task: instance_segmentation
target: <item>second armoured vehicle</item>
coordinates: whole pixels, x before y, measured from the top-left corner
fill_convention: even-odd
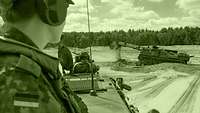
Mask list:
[[[156,46],[148,47],[142,47],[127,43],[123,42],[116,42],[110,47],[114,49],[118,49],[122,46],[131,48],[136,49],[140,51],[138,58],[139,62],[138,60],[137,65],[151,65],[161,63],[167,62],[174,63],[180,63],[187,64],[190,59],[192,56],[189,55],[185,53],[179,53],[179,52],[175,50],[161,49],[160,48]]]

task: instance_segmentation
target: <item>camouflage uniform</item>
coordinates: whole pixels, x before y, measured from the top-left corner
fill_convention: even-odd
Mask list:
[[[4,37],[0,36],[0,113],[87,113],[87,108],[81,100],[80,98],[73,94],[71,90],[70,90],[66,84],[62,91],[61,89],[61,77],[58,71],[58,60],[52,57],[45,54],[38,49],[35,44],[22,33],[15,29],[11,29],[11,33],[8,32]],[[23,42],[22,40],[27,40]]]

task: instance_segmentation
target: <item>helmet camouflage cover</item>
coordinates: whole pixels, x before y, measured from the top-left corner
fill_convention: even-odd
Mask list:
[[[9,9],[13,6],[14,2],[18,1],[16,0],[0,0],[0,16],[2,16],[2,9]],[[74,4],[75,3],[71,0],[66,0],[66,3],[70,4]]]

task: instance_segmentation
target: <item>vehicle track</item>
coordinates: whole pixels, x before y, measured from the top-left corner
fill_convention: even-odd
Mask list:
[[[150,88],[152,89],[144,94],[146,98],[151,98],[155,97],[160,94],[163,90],[173,82],[177,79],[174,78],[169,78],[171,79],[167,79],[164,81],[151,87]]]
[[[190,84],[188,88],[186,90],[178,100],[175,105],[173,105],[171,109],[167,112],[170,113],[191,113],[193,100],[194,100],[195,96],[196,93],[200,84],[200,75],[197,75],[194,79]]]
[[[143,87],[148,84],[156,80],[156,77],[150,77],[148,78],[142,78],[144,79],[140,82],[135,84],[131,84],[131,85],[133,88],[133,90],[137,91],[142,87]]]

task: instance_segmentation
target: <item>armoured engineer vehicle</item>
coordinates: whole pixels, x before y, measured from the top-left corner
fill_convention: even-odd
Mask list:
[[[160,48],[156,46],[148,47],[142,47],[127,43],[123,42],[114,42],[113,44],[112,42],[111,49],[119,49],[121,46],[126,47],[132,48],[137,50],[140,51],[138,58],[139,62],[138,60],[137,65],[151,65],[161,63],[167,62],[174,63],[180,63],[187,64],[191,57],[194,57],[192,56],[191,56],[185,53],[179,53],[179,52],[175,50],[161,49]]]
[[[101,74],[99,74],[96,64],[91,60],[85,57],[87,57],[87,55],[84,56],[84,58],[82,56],[77,56],[78,60],[76,58],[76,62],[74,64],[73,70],[70,74],[65,74],[64,77],[68,85],[71,89],[73,91],[79,96],[82,98],[83,102],[87,105],[88,111],[90,113],[139,113],[138,109],[132,105],[128,105],[127,98],[123,92],[124,89],[129,90],[131,90],[131,87],[123,83],[123,78],[115,78],[117,79],[111,78],[103,78]],[[83,58],[85,62],[81,62]],[[88,61],[86,63],[85,59],[86,60]]]

